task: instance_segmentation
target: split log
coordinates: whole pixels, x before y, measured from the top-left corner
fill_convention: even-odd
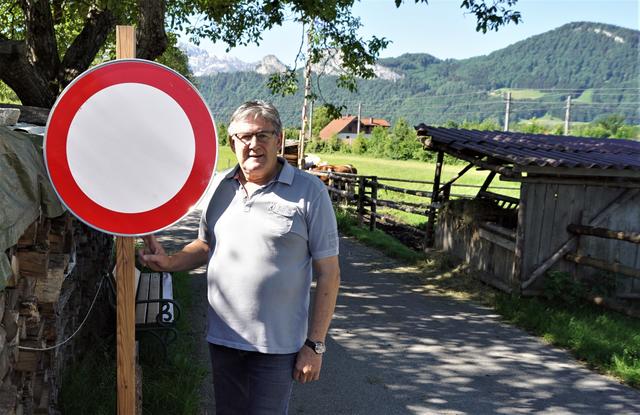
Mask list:
[[[37,351],[20,349],[16,363],[15,370],[19,372],[36,372],[39,368],[42,353],[41,351]],[[45,343],[41,340],[23,340],[20,345],[33,348],[43,348]]]
[[[47,278],[38,279],[35,284],[35,294],[44,312],[52,314],[54,311],[54,306],[58,301],[60,294],[60,292],[69,261],[70,256],[66,254],[51,254],[49,262],[49,267],[47,271]]]
[[[11,289],[16,287],[18,283],[19,275],[19,260],[17,256],[17,247],[13,245],[7,252],[8,257],[10,262],[11,272],[7,277],[5,283],[5,287]]]
[[[34,277],[32,278],[46,277],[49,264],[49,253],[46,251],[19,251],[17,253],[19,264],[20,276],[25,277]]]

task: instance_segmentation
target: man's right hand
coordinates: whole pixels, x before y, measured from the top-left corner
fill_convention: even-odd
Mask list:
[[[162,246],[153,235],[147,235],[142,237],[146,248],[138,250],[138,256],[139,260],[142,265],[155,271],[169,271],[169,268],[171,260]]]

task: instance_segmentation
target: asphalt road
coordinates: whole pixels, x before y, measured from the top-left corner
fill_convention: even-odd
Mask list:
[[[640,392],[587,369],[566,352],[547,345],[523,331],[503,323],[489,308],[426,292],[412,275],[412,270],[349,238],[341,238],[341,257],[342,285],[335,316],[330,331],[320,381],[305,385],[295,384],[289,413],[310,415],[341,414],[577,414],[640,414]],[[197,296],[193,314],[194,336],[204,337],[206,301],[204,272],[193,273],[192,285]],[[165,241],[170,246],[178,246],[194,237],[197,226],[197,213],[167,231]],[[213,391],[208,377],[202,390],[202,414],[214,414]],[[201,340],[198,355],[204,365],[209,365],[205,342]]]

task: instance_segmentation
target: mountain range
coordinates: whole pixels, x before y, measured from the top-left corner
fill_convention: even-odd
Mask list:
[[[287,69],[285,64],[280,61],[275,55],[266,55],[260,61],[254,62],[245,62],[235,57],[227,55],[220,57],[214,55],[210,55],[206,50],[190,44],[180,43],[179,48],[187,55],[190,69],[195,77],[208,76],[223,73],[246,72],[254,72],[263,75],[269,75],[273,73],[283,72]],[[320,63],[312,65],[312,72],[331,76],[338,75],[342,72],[341,61],[339,54],[333,53],[327,53],[325,58]],[[377,78],[388,80],[395,80],[403,78],[404,76],[382,65],[376,64],[373,68]]]
[[[478,120],[489,118],[501,121],[505,110],[504,94],[511,92],[511,116],[514,120],[548,116],[564,118],[567,97],[571,95],[571,121],[590,121],[600,116],[614,113],[624,115],[628,123],[640,123],[640,71],[639,48],[640,31],[600,23],[574,22],[521,41],[487,55],[460,60],[452,59],[441,60],[426,53],[408,54],[380,60],[374,69],[379,78],[368,80],[358,79],[358,93],[352,93],[336,87],[335,78],[340,72],[339,58],[330,59],[323,67],[314,67],[313,83],[315,92],[326,102],[344,106],[344,113],[354,114],[361,103],[363,115],[394,121],[401,117],[412,123],[440,124],[449,121]],[[272,95],[267,86],[268,74],[283,70],[284,66],[275,56],[266,56],[260,62],[246,63],[231,57],[213,57],[201,49],[184,47],[199,88],[217,120],[226,121],[234,108],[246,100],[258,98],[270,100],[279,108],[284,124],[291,126],[299,124],[302,96],[301,90],[291,96]]]

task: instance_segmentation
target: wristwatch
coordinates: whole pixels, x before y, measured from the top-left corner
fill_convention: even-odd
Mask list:
[[[316,354],[321,354],[325,353],[326,349],[326,347],[324,343],[319,341],[313,341],[307,338],[305,341],[305,345],[312,349]]]

